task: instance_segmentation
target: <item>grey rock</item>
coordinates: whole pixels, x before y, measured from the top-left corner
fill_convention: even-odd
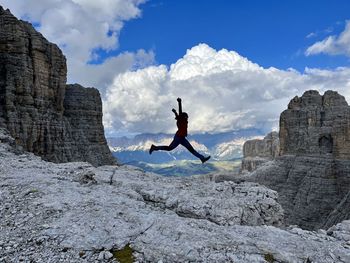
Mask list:
[[[289,155],[284,155],[269,163],[260,167],[249,175],[248,174],[246,179],[261,183],[272,189],[276,190],[279,194],[278,200],[285,211],[285,220],[286,224],[295,224],[307,229],[327,228],[329,225],[328,218],[341,201],[347,195],[350,185],[350,180],[346,174],[350,174],[350,162],[346,161],[327,158],[315,157],[308,157]],[[338,223],[337,219],[331,222]],[[338,218],[339,221],[345,218]]]
[[[99,253],[98,259],[99,261],[103,261],[104,259],[104,251],[103,251]]]
[[[246,141],[243,146],[243,157],[257,157],[274,158],[278,156],[279,154],[279,136],[277,132],[271,132],[265,136],[262,140],[257,139],[251,140]]]
[[[104,134],[104,129],[102,123],[102,101],[98,90],[94,88],[85,88],[78,84],[68,85],[67,84],[64,101],[64,116],[65,126],[70,136],[71,140],[67,146],[67,148],[71,148],[69,152],[69,159],[66,161],[87,161],[94,165],[98,165],[115,164],[116,162],[109,149]],[[63,155],[61,159],[65,158]]]
[[[111,259],[113,256],[113,254],[111,252],[107,251],[105,251],[104,258],[107,260]]]
[[[349,191],[341,200],[336,206],[332,212],[330,213],[326,219],[324,224],[323,225],[324,228],[328,228],[344,220],[350,219],[350,189]]]
[[[277,196],[275,192],[255,183],[243,182],[225,182],[219,183],[199,178],[168,178],[143,172],[130,166],[102,166],[95,168],[85,163],[72,163],[56,164],[43,161],[29,152],[19,156],[8,150],[8,146],[0,142],[0,188],[0,217],[0,240],[5,244],[18,244],[17,249],[0,250],[0,257],[5,262],[17,262],[20,258],[37,262],[86,262],[107,261],[110,255],[106,249],[121,249],[128,245],[133,249],[136,262],[264,262],[268,260],[278,262],[350,262],[350,248],[347,244],[350,233],[350,221],[345,221],[326,234],[302,230],[298,228],[281,229],[274,226],[265,225],[280,219],[282,210],[276,200]],[[72,180],[72,174],[87,173],[93,171],[97,184],[91,185],[83,185]],[[237,215],[243,218],[245,214],[256,219],[234,220]],[[25,220],[25,224],[14,227],[9,223]],[[27,189],[38,189],[33,194],[22,196]],[[109,176],[115,172],[112,185]],[[266,218],[271,211],[270,217],[276,217],[272,221]],[[212,218],[223,218],[216,221]],[[227,222],[234,222],[233,226]],[[252,225],[238,225],[247,223]]]
[[[350,159],[350,109],[344,97],[334,91],[326,91],[323,96],[316,91],[311,90],[304,93],[302,97],[294,97],[288,105],[288,109],[282,112],[280,119],[280,149],[281,155],[286,154],[292,154],[308,156],[319,156],[319,155],[332,157],[338,159]]]
[[[279,136],[277,132],[271,132],[265,136],[262,140],[257,139],[251,140],[246,141],[243,146],[243,158],[241,168],[241,172],[250,172],[256,170],[258,166],[277,157],[279,154]]]
[[[348,220],[347,220],[333,226],[327,230],[327,233],[328,235],[333,237],[344,242],[346,242],[347,245],[350,245],[350,221]]]
[[[278,192],[280,202],[285,211],[285,218],[286,224],[295,224],[307,229],[327,228],[346,219],[350,219],[350,202],[349,198],[350,180],[349,140],[350,114],[349,107],[343,96],[334,91],[328,91],[322,96],[316,91],[306,91],[302,97],[296,97],[289,103],[288,108],[280,116],[280,138],[281,156],[270,162],[266,163],[250,174],[246,175],[246,179],[260,183]]]
[[[107,251],[103,251],[99,253],[98,260],[103,261],[111,259],[113,256],[113,254],[111,252]]]
[[[88,170],[85,170],[78,172],[77,175],[73,176],[76,178],[72,179],[82,184],[97,184],[97,182],[95,178],[94,179],[95,175],[92,171]]]
[[[67,70],[65,57],[56,45],[49,42],[28,23],[17,19],[10,12],[0,7],[0,127],[6,128],[14,139],[16,144],[22,146],[24,150],[32,152],[52,162],[87,161],[95,165],[114,164],[115,160],[108,149],[104,135],[102,123],[102,108],[100,96],[96,89],[85,89],[80,86],[74,85],[66,86],[66,78]]]

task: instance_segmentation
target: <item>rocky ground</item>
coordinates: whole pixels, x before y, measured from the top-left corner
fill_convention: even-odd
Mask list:
[[[143,262],[350,262],[350,221],[346,221],[327,230],[307,231],[292,227],[279,228],[283,222],[283,210],[277,202],[276,192],[255,183],[243,182],[227,182],[215,183],[207,178],[166,178],[130,167],[106,166],[95,168],[86,163],[77,163],[55,164],[43,161],[38,157],[11,147],[8,143],[13,144],[13,139],[1,130],[0,135],[0,235],[0,262],[105,262],[109,261],[130,262],[134,261]]]

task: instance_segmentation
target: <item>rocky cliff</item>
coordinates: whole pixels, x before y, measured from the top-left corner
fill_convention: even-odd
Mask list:
[[[100,96],[98,91],[94,89],[85,89],[79,86],[66,86],[66,78],[67,70],[65,57],[56,45],[49,42],[29,24],[14,17],[9,10],[4,10],[0,5],[0,126],[7,128],[18,144],[25,149],[43,157],[44,159],[55,162],[88,161],[95,165],[111,164],[115,162],[107,146],[103,131],[102,120],[102,109]]]
[[[280,138],[281,156],[274,161],[262,166],[248,176],[252,180],[263,184],[279,192],[279,200],[285,211],[287,224],[296,224],[307,229],[324,228],[349,218],[350,162],[349,158],[350,126],[350,109],[344,97],[333,91],[328,91],[322,96],[316,91],[306,91],[301,98],[296,97],[289,103],[288,108],[280,116]]]
[[[344,97],[333,91],[328,91],[322,96],[316,91],[311,90],[304,93],[302,97],[295,96],[290,102],[287,109],[281,114],[280,121],[280,140],[281,154],[291,154],[307,156],[327,156],[339,159],[350,159],[350,108]]]
[[[269,161],[273,159],[279,155],[279,138],[277,132],[272,132],[267,135],[261,140],[257,139],[251,140],[246,141],[243,146],[243,158],[241,168],[241,172],[252,171],[256,169],[260,165]]]

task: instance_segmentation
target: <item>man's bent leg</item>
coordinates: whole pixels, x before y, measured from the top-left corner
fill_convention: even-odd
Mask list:
[[[180,142],[180,144],[184,146],[186,148],[195,156],[201,160],[205,159],[204,158],[204,156],[198,153],[193,147],[188,140],[184,137],[183,137]]]

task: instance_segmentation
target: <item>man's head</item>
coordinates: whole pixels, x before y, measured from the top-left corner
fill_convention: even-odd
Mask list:
[[[179,116],[181,118],[188,119],[188,114],[186,112],[182,112]]]

